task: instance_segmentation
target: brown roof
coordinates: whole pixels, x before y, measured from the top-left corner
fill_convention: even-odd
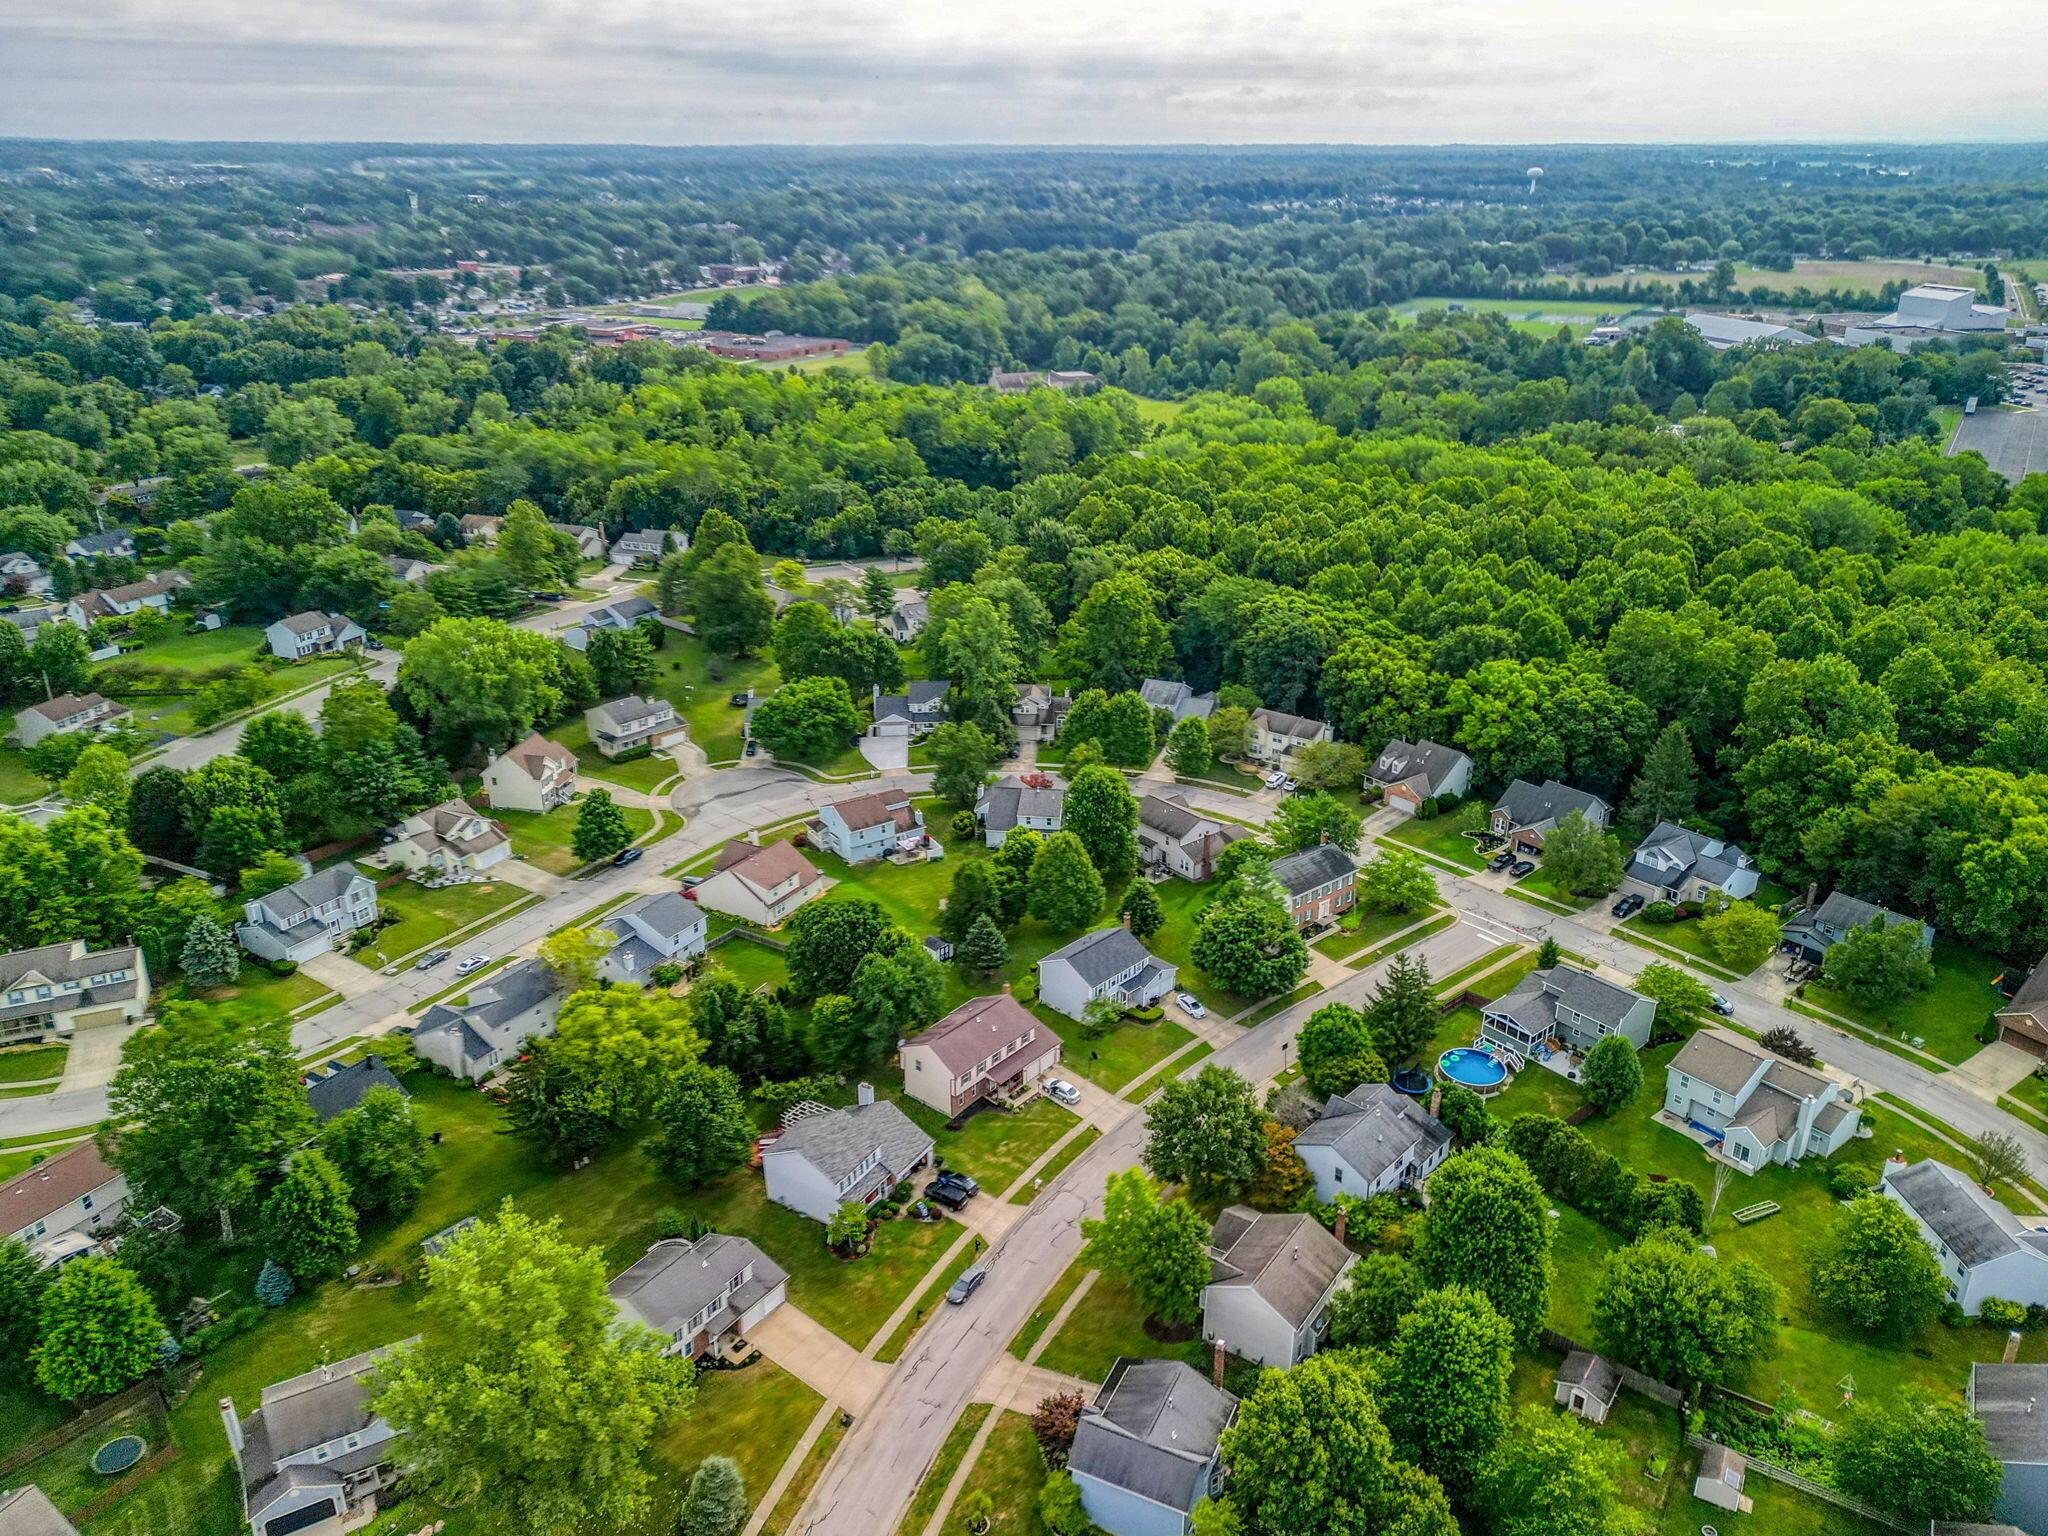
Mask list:
[[[547,739],[533,731],[525,740],[508,749],[502,756],[510,760],[531,778],[540,779],[543,765],[551,759],[572,768],[576,765],[575,755],[568,749]]]
[[[60,720],[85,710],[110,703],[96,692],[83,695],[62,694],[47,701],[28,706],[29,710],[52,720]],[[111,713],[126,713],[126,705],[112,704]]]
[[[1041,1027],[1039,1021],[1010,995],[1005,993],[976,998],[964,1003],[905,1044],[930,1048],[948,1072],[958,1077],[1014,1041],[1030,1039]]]
[[[834,803],[830,808],[836,811],[849,828],[856,831],[891,822],[900,831],[912,830],[916,824],[907,796],[872,792]]]
[[[791,843],[778,841],[757,848],[745,842],[729,843],[714,862],[717,872],[732,872],[739,878],[764,890],[773,888],[794,875],[806,886],[822,877]]]
[[[93,1141],[88,1140],[27,1170],[0,1187],[0,1233],[14,1233],[118,1177],[117,1171],[107,1164]]]

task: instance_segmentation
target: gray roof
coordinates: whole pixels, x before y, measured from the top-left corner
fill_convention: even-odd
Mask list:
[[[357,1107],[367,1093],[376,1088],[388,1088],[408,1097],[407,1091],[378,1056],[373,1053],[350,1065],[338,1067],[307,1084],[307,1098],[318,1122],[323,1125]]]
[[[627,695],[616,699],[603,702],[586,711],[586,718],[594,717],[598,724],[617,730],[651,719],[675,718],[674,707],[665,699],[647,699],[637,695]]]
[[[1252,712],[1251,721],[1273,734],[1285,736],[1298,741],[1310,741],[1320,736],[1326,725],[1324,721],[1262,708]]]
[[[1266,1301],[1291,1327],[1299,1329],[1316,1315],[1352,1258],[1349,1249],[1315,1219],[1301,1213],[1260,1213],[1246,1206],[1233,1206],[1222,1212],[1211,1235],[1211,1285],[1249,1289]]]
[[[133,536],[130,530],[118,528],[104,532],[83,534],[67,542],[67,548],[75,547],[86,555],[106,554],[133,545]]]
[[[950,689],[950,683],[943,679],[929,680],[912,680],[906,684],[906,696],[911,709],[920,712],[926,712],[943,704]]]
[[[1330,1101],[1322,1116],[1296,1136],[1295,1146],[1325,1146],[1361,1176],[1361,1182],[1370,1183],[1412,1156],[1418,1163],[1452,1140],[1450,1131],[1415,1100],[1380,1082],[1362,1085]]]
[[[463,1059],[481,1059],[493,1049],[515,1048],[521,1041],[509,1027],[517,1019],[561,990],[557,977],[538,959],[526,959],[485,979],[458,1002],[436,1003],[422,1018],[417,1035],[446,1032],[461,1038]]]
[[[655,1243],[644,1256],[609,1284],[610,1297],[624,1315],[666,1335],[688,1325],[704,1308],[722,1300],[726,1304],[710,1318],[706,1328],[716,1334],[787,1278],[787,1273],[747,1238],[709,1233],[695,1240],[671,1239]],[[751,1265],[752,1276],[735,1290],[730,1287]]]
[[[281,618],[277,622],[295,634],[303,636],[328,628],[339,630],[349,622],[346,618],[319,611],[305,611]]]
[[[1063,787],[1039,788],[1026,786],[1016,781],[1004,781],[984,789],[978,809],[982,812],[986,829],[992,832],[1010,830],[1027,818],[1058,819],[1062,817],[1065,794]]]
[[[2048,1463],[2048,1387],[2048,1364],[2005,1364],[1980,1362],[1973,1365],[1970,1387],[1971,1406],[1984,1429],[1991,1454],[2004,1463]]]
[[[2048,1234],[2026,1226],[2009,1210],[1987,1194],[1966,1175],[1931,1158],[1907,1166],[1887,1165],[1883,1183],[1952,1251],[1963,1266],[1973,1267],[2024,1249],[2048,1258]]]
[[[1270,873],[1289,894],[1297,897],[1324,885],[1356,874],[1357,864],[1343,849],[1332,844],[1320,844],[1273,860],[1269,866]]]
[[[1161,679],[1145,679],[1138,690],[1141,699],[1150,708],[1168,710],[1177,720],[1191,717],[1204,718],[1213,713],[1217,703],[1213,694],[1195,694],[1186,682]]]
[[[1605,1357],[1582,1350],[1574,1350],[1568,1354],[1557,1372],[1557,1382],[1562,1385],[1577,1387],[1601,1402],[1612,1403],[1622,1382],[1618,1371]]]
[[[1631,1009],[1643,999],[1642,995],[1575,967],[1562,964],[1550,969],[1532,972],[1509,994],[1484,1008],[1486,1013],[1510,1017],[1525,1025],[1547,1025],[1554,1021],[1558,1005],[1613,1028],[1619,1025]]]
[[[1749,862],[1748,855],[1739,847],[1714,836],[1666,821],[1660,823],[1633,849],[1627,872],[1665,885],[1672,882],[1664,868],[1648,863],[1646,855],[1660,852],[1676,862],[1676,874],[1688,873],[1706,882],[1717,886]]]
[[[1188,1512],[1207,1491],[1206,1474],[1222,1433],[1233,1418],[1238,1400],[1180,1361],[1121,1358],[1114,1364],[1092,1404],[1083,1411],[1069,1459],[1069,1470],[1130,1491],[1157,1503]]]
[[[1496,803],[1494,810],[1505,811],[1513,827],[1539,827],[1561,820],[1576,809],[1592,821],[1596,814],[1605,815],[1607,804],[1599,797],[1553,780],[1547,780],[1540,784],[1517,778]]]
[[[1469,762],[1467,755],[1460,751],[1425,739],[1414,743],[1397,739],[1388,742],[1365,775],[1373,782],[1388,785],[1419,779],[1425,796],[1436,794],[1461,762]]]
[[[795,1152],[828,1178],[836,1180],[847,1177],[879,1147],[884,1165],[900,1173],[931,1152],[933,1141],[899,1107],[884,1099],[870,1104],[849,1106],[800,1119],[786,1129],[782,1137],[765,1150],[774,1153]]]
[[[618,600],[592,612],[590,618],[594,619],[601,615],[609,615],[612,621],[621,627],[627,627],[646,617],[658,617],[659,609],[653,601],[642,595],[635,595]]]
[[[0,1491],[0,1536],[78,1536],[76,1529],[36,1486],[31,1485],[9,1491]]]
[[[1091,987],[1123,973],[1136,965],[1156,960],[1126,927],[1117,925],[1087,933],[1045,956],[1039,963],[1041,967],[1057,961],[1066,963]]]
[[[258,1409],[243,1421],[245,1447],[241,1457],[245,1488],[252,1490],[271,1480],[280,1460],[369,1427],[376,1419],[368,1408],[368,1372],[399,1346],[386,1346],[317,1368],[263,1389]],[[330,1474],[334,1469],[324,1462],[318,1470]]]
[[[1739,1092],[1761,1064],[1772,1058],[1765,1052],[1722,1030],[1710,1028],[1696,1032],[1669,1063],[1667,1069],[1693,1078],[1728,1093]]]
[[[1931,940],[1931,930],[1925,923],[1837,890],[1831,893],[1816,909],[1793,920],[1786,928],[1786,936],[1806,938],[1824,950],[1832,941],[1828,934],[1816,932],[1817,927],[1840,934],[1867,925],[1875,918],[1882,917],[1886,925],[1907,924],[1916,927]]]
[[[366,877],[350,863],[344,860],[256,900],[274,924],[282,928],[296,922],[304,912],[340,898],[358,881],[369,883]]]
[[[683,897],[678,890],[643,895],[615,912],[605,925],[616,934],[621,932],[620,920],[635,916],[647,927],[666,936],[678,937],[707,924],[706,914],[698,904]]]

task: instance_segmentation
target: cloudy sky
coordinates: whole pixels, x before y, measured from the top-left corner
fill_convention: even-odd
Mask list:
[[[1225,7],[1202,0],[446,0],[0,0],[0,134],[63,137],[709,143],[792,142],[1496,142],[1666,140],[2048,138],[2048,95],[2039,66],[2023,62],[2043,38],[2043,0],[1979,0],[1939,17],[1905,0],[1255,0]]]

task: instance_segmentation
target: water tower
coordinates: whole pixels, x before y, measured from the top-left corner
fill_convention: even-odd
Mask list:
[[[1540,181],[1544,175],[1544,169],[1539,166],[1532,166],[1526,171],[1529,180],[1528,193],[1533,196],[1536,192]]]

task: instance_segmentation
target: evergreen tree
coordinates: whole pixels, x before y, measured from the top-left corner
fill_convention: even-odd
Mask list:
[[[233,981],[239,973],[242,953],[223,925],[209,913],[202,912],[193,919],[179,954],[179,965],[193,986],[204,989],[223,986]]]
[[[1622,823],[1633,837],[1640,838],[1661,822],[1682,823],[1697,807],[1697,769],[1689,733],[1682,722],[1674,720],[1664,728],[1647,756],[1623,806]]]
[[[572,835],[572,851],[578,859],[591,862],[612,857],[631,843],[632,834],[623,813],[608,790],[597,789],[588,792],[579,805]]]
[[[324,1278],[338,1272],[358,1243],[356,1216],[347,1184],[333,1164],[321,1151],[309,1150],[295,1154],[282,1179],[264,1202],[261,1217],[270,1252],[299,1280]]]
[[[878,623],[888,620],[894,610],[897,590],[889,577],[879,566],[870,566],[865,570],[862,580],[862,607],[869,617]]]
[[[959,943],[956,957],[963,966],[984,976],[992,976],[1004,969],[1009,961],[1009,949],[1006,939],[991,915],[983,913]]]
[[[290,1273],[273,1258],[266,1258],[254,1285],[253,1292],[256,1300],[266,1307],[273,1308],[280,1306],[293,1295],[296,1288]]]
[[[735,1536],[747,1521],[748,1505],[743,1478],[735,1462],[726,1456],[709,1456],[701,1462],[692,1477],[677,1519],[675,1536]]]
[[[1390,1065],[1410,1060],[1433,1035],[1440,1018],[1427,961],[1404,953],[1395,956],[1363,1017],[1381,1058]]]
[[[968,858],[962,860],[954,872],[950,889],[939,914],[939,929],[944,936],[959,945],[984,916],[1000,922],[1004,916],[996,872],[986,859]]]

